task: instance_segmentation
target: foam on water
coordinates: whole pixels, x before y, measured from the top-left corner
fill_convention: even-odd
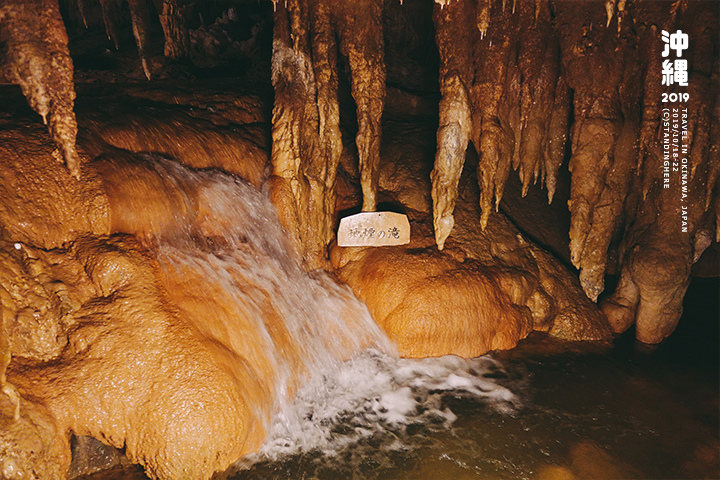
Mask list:
[[[267,440],[258,453],[244,458],[236,466],[237,470],[247,468],[257,462],[281,460],[285,457],[310,452],[319,452],[326,458],[339,454],[346,448],[374,436],[379,437],[389,433],[393,439],[381,448],[387,450],[402,450],[406,447],[396,434],[402,434],[411,425],[434,425],[448,430],[457,417],[445,403],[446,397],[463,397],[480,401],[499,412],[509,414],[521,406],[518,397],[495,380],[506,376],[503,366],[489,355],[470,360],[454,356],[423,359],[400,359],[370,348],[359,353],[339,367],[315,375],[299,391],[294,401],[274,419]]]

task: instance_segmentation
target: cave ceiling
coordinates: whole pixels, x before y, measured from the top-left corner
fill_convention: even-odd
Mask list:
[[[718,51],[718,2],[710,1],[435,0],[387,0],[283,0],[265,4],[272,35],[272,51],[267,72],[273,87],[270,193],[284,225],[310,269],[328,265],[328,246],[334,239],[337,173],[344,155],[341,107],[343,84],[347,84],[355,120],[353,147],[364,212],[378,209],[378,184],[383,111],[390,98],[387,85],[417,92],[423,82],[421,70],[430,68],[436,80],[437,147],[431,177],[432,221],[438,250],[453,234],[455,205],[468,148],[476,154],[482,228],[499,207],[511,175],[520,179],[522,197],[534,186],[544,187],[548,202],[556,201],[560,171],[569,169],[569,252],[587,297],[596,301],[604,290],[610,251],[617,252],[618,287],[601,304],[614,329],[621,330],[637,322],[639,339],[655,343],[677,324],[692,265],[712,242],[720,240],[718,181],[720,158]],[[0,38],[6,79],[20,86],[30,106],[40,115],[57,147],[55,156],[79,180],[85,158],[76,148],[75,91],[68,33],[100,19],[108,39],[117,48],[122,40],[121,27],[131,24],[139,71],[151,82],[174,62],[190,58],[199,38],[195,17],[206,5],[228,7],[232,21],[242,16],[252,2],[206,2],[183,0],[62,0],[1,0],[0,5]],[[412,42],[423,43],[409,32],[420,24],[433,35],[432,52],[423,60],[405,59],[404,70],[394,63]],[[162,48],[151,40],[153,24],[162,28]],[[667,79],[667,58],[683,73]],[[152,52],[160,50],[167,61],[153,63]],[[218,25],[207,18],[202,28]]]

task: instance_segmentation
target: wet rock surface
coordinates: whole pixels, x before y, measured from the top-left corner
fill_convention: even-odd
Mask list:
[[[234,221],[216,217],[211,170],[226,172],[268,192],[306,269],[333,269],[360,297],[403,355],[420,357],[450,354],[469,356],[510,348],[534,329],[567,340],[602,340],[633,327],[640,342],[658,343],[675,330],[693,264],[718,237],[718,17],[710,2],[590,2],[582,10],[569,1],[456,0],[399,9],[374,0],[342,4],[318,0],[300,0],[274,4],[274,39],[261,94],[233,86],[185,82],[194,70],[154,55],[152,15],[159,15],[167,58],[178,59],[223,51],[217,43],[237,24],[234,12],[190,31],[190,6],[167,0],[158,12],[146,1],[132,0],[124,18],[115,1],[76,2],[84,23],[98,15],[108,39],[119,49],[130,31],[138,53],[131,54],[132,72],[82,73],[86,80],[182,77],[179,84],[99,87],[78,101],[64,22],[76,14],[52,1],[0,2],[0,59],[9,67],[5,76],[23,90],[2,87],[0,126],[0,444],[2,474],[9,478],[65,478],[70,464],[70,435],[91,436],[120,450],[155,478],[206,478],[260,445],[279,391],[290,396],[309,369],[307,343],[294,340],[295,332],[321,338],[337,359],[373,342],[360,307],[349,292],[315,271],[310,278],[349,303],[332,314],[348,323],[322,328],[287,328],[282,321],[308,309],[279,306],[272,275],[286,275],[288,269],[265,261],[245,237],[230,243],[225,236]],[[659,87],[661,69],[657,28],[688,31],[694,45],[688,51],[690,88],[687,123],[688,171],[684,181],[663,189]],[[519,222],[493,211],[504,199],[512,168],[518,172],[517,195],[526,196],[534,183],[546,185],[548,200],[569,200],[568,256],[581,278],[531,241],[534,220]],[[412,244],[397,249],[330,248],[339,215],[385,208],[406,212],[412,221]],[[160,240],[173,235],[218,260],[198,270],[196,257],[161,255]],[[254,283],[233,270],[221,281],[207,280],[226,261],[244,263],[270,277]],[[616,290],[596,306],[609,267],[621,275]],[[256,31],[243,44],[230,42],[225,50],[255,56]],[[558,226],[539,236],[560,256]],[[95,447],[78,442],[74,475],[81,474],[80,458]],[[187,181],[182,164],[205,172],[199,183]],[[594,455],[594,446],[581,446],[572,454],[583,462]],[[568,160],[571,179],[565,196],[559,177]],[[242,303],[227,293],[228,284],[243,291]],[[127,468],[108,456],[102,467]],[[272,359],[266,354],[269,344],[282,346]],[[303,277],[293,262],[291,285]],[[346,330],[365,332],[346,339]],[[683,211],[683,194],[692,201]]]
[[[381,199],[391,208],[408,213],[412,221],[411,242],[408,246],[388,248],[332,247],[331,259],[338,274],[369,307],[376,321],[398,345],[401,355],[422,357],[450,354],[474,357],[492,350],[512,348],[532,330],[548,331],[555,336],[571,340],[603,340],[611,337],[609,325],[598,307],[585,296],[576,278],[554,257],[526,240],[505,216],[497,214],[491,217],[485,229],[481,228],[477,186],[471,179],[474,159],[470,158],[462,181],[458,181],[460,194],[454,214],[460,221],[444,249],[439,252],[433,245],[429,205],[426,199],[431,188],[429,173],[432,163],[432,149],[397,149],[397,137],[417,146],[429,143],[426,134],[427,125],[389,122],[383,126],[388,138],[382,151],[380,182]],[[349,195],[339,203],[349,210],[355,196]]]

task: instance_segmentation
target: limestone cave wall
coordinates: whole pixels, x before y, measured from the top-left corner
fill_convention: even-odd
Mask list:
[[[453,235],[458,186],[469,146],[476,154],[482,230],[500,206],[509,177],[518,175],[523,197],[534,184],[546,188],[548,202],[557,201],[558,172],[567,165],[571,176],[569,203],[569,256],[587,296],[595,302],[604,293],[601,305],[616,333],[637,324],[637,337],[654,344],[670,334],[679,319],[692,265],[719,236],[717,183],[720,161],[718,85],[718,3],[711,1],[611,0],[579,3],[568,0],[438,0],[434,3],[408,0],[406,4],[377,0],[334,2],[327,0],[273,1],[270,77],[274,89],[270,191],[285,227],[308,268],[329,267],[329,250],[337,220],[337,177],[339,169],[356,170],[364,212],[377,209],[382,120],[387,97],[387,70],[398,71],[386,61],[387,43],[402,38],[396,32],[413,26],[396,13],[405,9],[406,18],[431,17],[437,55],[438,121],[434,167],[430,173],[434,238],[439,251]],[[170,64],[154,61],[149,32],[152,21],[162,28],[165,58],[185,60],[198,42],[215,45],[209,33],[199,37],[191,16],[204,3],[184,0],[72,2],[3,0],[0,4],[0,39],[7,78],[21,86],[30,106],[41,115],[57,148],[53,155],[78,179],[84,159],[76,152],[73,70],[62,13],[87,25],[93,11],[100,12],[107,36],[118,47],[122,22],[130,21],[142,73],[150,80]],[[687,86],[663,85],[663,32],[679,32],[690,38],[682,57],[687,61]],[[667,162],[668,129],[679,130],[681,159]],[[620,280],[614,292],[604,292],[610,253]],[[353,117],[354,129],[350,147],[343,137],[340,116]],[[417,84],[412,68],[399,77],[405,85]],[[227,2],[237,7],[230,16],[242,15],[247,2]],[[344,83],[350,91],[350,109],[342,107]],[[684,102],[666,102],[668,94],[680,96]]]
[[[308,368],[302,361],[313,334],[342,355],[373,342],[365,321],[375,320],[402,355],[419,357],[452,354],[471,356],[511,347],[534,330],[569,340],[604,340],[635,325],[639,341],[660,343],[677,326],[693,263],[720,240],[720,117],[719,4],[714,1],[602,0],[351,0],[212,0],[0,0],[0,59],[3,81],[18,84],[33,114],[19,95],[0,95],[0,161],[0,448],[4,467],[28,478],[65,478],[70,460],[69,433],[93,435],[121,449],[155,478],[206,478],[260,445],[278,389],[291,394]],[[202,275],[159,266],[158,239],[164,235],[251,265],[247,270],[290,276],[283,289],[273,279],[257,284],[237,272],[230,284],[247,292],[242,308],[233,307],[221,281],[215,286]],[[411,244],[395,248],[344,248],[334,242],[338,218],[350,212],[388,209],[406,212],[413,228]],[[322,313],[349,322],[318,333],[318,310],[283,302],[288,290],[320,282],[313,296],[340,294],[348,308]],[[688,47],[667,53],[687,61],[687,85],[663,85],[665,38],[683,48],[678,32],[688,35]],[[285,230],[273,227],[284,254],[264,239],[272,207],[251,216],[269,195]],[[289,371],[269,358],[257,325],[265,325]],[[109,48],[80,44],[82,32],[100,26]],[[290,341],[285,321],[298,311],[308,315],[298,328],[302,341]],[[526,202],[524,220],[507,202],[542,196],[551,207]],[[313,270],[330,269],[368,306],[372,320],[347,288]],[[229,241],[224,232],[240,219],[255,229]],[[250,196],[219,195],[217,177]],[[121,66],[117,71],[87,73],[88,61]],[[209,86],[190,78],[231,72]],[[212,216],[217,203],[233,214],[232,221]],[[265,93],[245,92],[236,73]],[[609,272],[618,278],[613,292],[605,287]],[[70,55],[84,49],[95,49],[95,55]],[[297,252],[286,251],[285,233]],[[542,249],[529,239],[546,238]]]

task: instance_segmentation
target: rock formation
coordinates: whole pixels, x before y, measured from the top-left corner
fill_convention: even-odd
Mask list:
[[[260,445],[272,411],[289,397],[326,352],[334,363],[383,338],[350,291],[317,269],[331,270],[351,286],[404,356],[476,355],[513,346],[533,329],[569,340],[603,340],[634,325],[639,341],[660,343],[677,325],[692,265],[719,236],[720,100],[718,13],[712,1],[575,1],[440,0],[417,8],[373,0],[293,0],[274,2],[271,74],[266,88],[275,90],[272,111],[259,96],[247,96],[235,86],[219,92],[182,80],[163,87],[128,86],[114,105],[102,89],[77,102],[67,36],[56,0],[0,0],[0,60],[49,131],[10,102],[0,114],[0,449],[2,475],[12,478],[64,478],[70,461],[69,434],[89,435],[122,449],[154,478],[207,478]],[[579,279],[497,210],[515,169],[522,195],[543,184],[550,202],[559,202],[565,161],[569,170],[569,259],[579,271]],[[127,9],[144,76],[161,76],[152,57],[152,23],[159,19],[167,58],[187,60],[193,47],[190,13],[195,2],[130,0]],[[339,215],[388,207],[409,214],[414,238],[407,247],[374,249],[332,247]],[[404,69],[388,64],[399,57],[387,49],[410,19],[393,29],[382,18],[406,7],[434,25],[434,53]],[[686,32],[688,87],[663,85],[663,31],[673,33]],[[87,26],[92,7],[102,14],[104,32],[117,49],[123,37],[124,18],[118,1],[73,1]],[[437,70],[437,91],[428,91],[414,75],[425,68]],[[616,291],[601,299],[610,263],[620,276]],[[258,189],[263,189],[273,201],[292,246],[288,245],[273,212]],[[418,122],[398,122],[398,108]],[[218,207],[234,216],[217,216]]]
[[[368,306],[375,320],[398,346],[401,356],[422,357],[450,354],[474,357],[492,350],[512,348],[532,330],[547,332],[554,336],[570,340],[602,340],[611,337],[610,327],[600,309],[585,296],[577,279],[555,258],[525,239],[502,214],[491,216],[484,230],[481,226],[481,211],[476,201],[479,197],[477,182],[472,181],[472,173],[477,167],[476,159],[470,157],[459,182],[456,215],[459,221],[442,252],[435,248],[432,231],[432,211],[429,199],[422,198],[431,191],[430,171],[433,159],[426,130],[395,122],[386,122],[383,127],[387,135],[381,151],[379,198],[407,211],[412,221],[411,244],[401,247],[332,247],[331,259],[337,273]],[[339,198],[340,204],[351,204],[357,200],[350,191],[345,193],[346,198]],[[408,143],[418,149],[406,148]]]
[[[310,278],[293,256],[270,204],[261,192],[236,177],[214,171],[192,172],[174,161],[109,146],[91,133],[84,133],[79,149],[83,154],[101,148],[83,167],[80,183],[51,158],[52,146],[41,129],[4,120],[0,147],[2,182],[0,260],[1,337],[0,348],[0,458],[4,478],[65,478],[70,462],[70,434],[91,436],[122,450],[132,462],[141,464],[151,478],[206,478],[260,447],[271,415],[309,374],[372,345],[389,348],[364,308],[347,289],[321,273]]]
[[[681,303],[689,277],[689,268],[702,252],[715,215],[710,210],[715,189],[715,149],[707,133],[719,120],[712,113],[718,86],[710,80],[717,72],[717,10],[702,2],[623,2],[589,3],[584,9],[569,1],[513,2],[512,8],[499,0],[456,0],[436,5],[434,17],[440,54],[440,124],[433,182],[434,215],[436,242],[441,249],[452,228],[457,185],[467,143],[471,140],[481,159],[477,177],[481,187],[482,225],[486,226],[493,198],[497,208],[510,167],[518,171],[525,193],[530,182],[544,181],[552,202],[558,168],[563,161],[565,138],[570,140],[569,168],[572,174],[570,245],[572,263],[578,268],[585,293],[595,301],[603,290],[608,251],[612,240],[622,235],[621,285],[604,307],[618,333],[638,321],[638,339],[657,344],[674,329],[682,310]],[[662,88],[660,31],[685,31],[693,41],[687,54],[690,100],[683,105],[689,113],[683,139],[690,167],[683,176],[677,163],[672,185],[663,183],[663,178],[661,109],[672,105],[661,103],[661,92],[682,92],[681,87]]]
[[[75,147],[77,128],[73,107],[75,96],[73,81],[73,67],[68,48],[68,38],[60,14],[57,1],[51,0],[4,0],[0,5],[0,42],[6,45],[5,64],[9,71],[9,77],[21,86],[30,106],[43,118],[43,122],[47,125],[57,148],[53,155],[59,161],[65,163],[74,177],[80,178],[80,160]]]
[[[517,170],[525,192],[538,180],[546,186],[549,202],[554,199],[558,172],[569,149],[572,178],[570,200],[570,255],[588,297],[596,301],[603,290],[609,253],[617,253],[622,279],[616,293],[603,304],[617,332],[637,322],[644,326],[659,308],[664,312],[638,331],[638,338],[654,344],[671,332],[679,317],[690,266],[719,233],[717,224],[718,130],[717,34],[718,14],[711,1],[596,1],[579,9],[573,1],[437,0],[433,15],[439,59],[439,121],[435,167],[431,173],[435,240],[440,250],[453,231],[457,186],[469,143],[479,154],[478,178],[483,228],[501,200],[511,169]],[[336,171],[341,158],[357,155],[364,210],[373,211],[377,204],[380,122],[386,92],[382,5],[378,0],[337,3],[313,0],[287,2],[275,2],[272,80],[275,91],[273,119],[271,193],[286,227],[309,269],[326,266],[335,223]],[[79,160],[75,152],[72,71],[56,2],[10,2],[2,6],[3,39],[7,46],[6,59],[34,109],[49,120],[49,126],[62,157],[76,177],[79,173]],[[167,57],[182,58],[189,52],[187,14],[193,3],[167,0],[155,8],[164,30]],[[665,169],[663,107],[673,107],[660,96],[689,94],[677,106],[688,109],[686,118],[681,118],[686,164],[672,166],[672,176]],[[662,32],[688,34],[686,51],[688,87],[663,84]],[[345,65],[356,110],[357,135],[348,152],[340,132],[339,82]],[[143,0],[129,2],[132,26],[145,71],[149,75],[146,53],[149,4]],[[116,2],[101,2],[107,33],[117,44],[119,15]],[[644,271],[660,268],[670,280],[645,286]],[[41,20],[50,34],[36,39],[38,29],[28,27]],[[89,4],[81,1],[78,6],[84,16]]]
[[[338,53],[342,54],[350,68],[352,93],[357,107],[358,130],[356,139],[363,196],[363,211],[374,211],[376,207],[380,137],[380,125],[385,93],[385,68],[383,58],[382,23],[382,3],[378,0],[351,2],[336,2],[321,0],[275,2],[273,57],[273,82],[276,98],[273,116],[272,163],[273,167],[272,194],[286,228],[299,246],[309,269],[324,266],[327,259],[327,247],[334,235],[335,178],[342,151],[342,142],[339,125],[338,82]]]

